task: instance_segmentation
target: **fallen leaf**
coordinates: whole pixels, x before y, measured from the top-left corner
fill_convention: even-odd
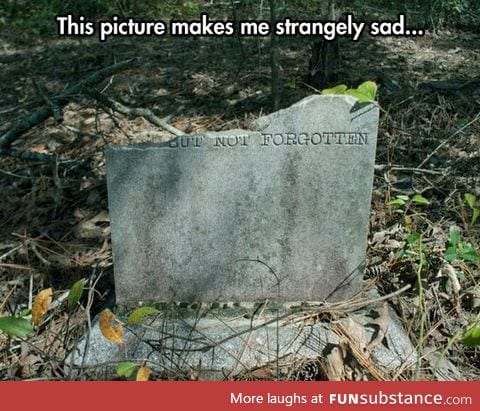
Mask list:
[[[350,338],[349,337],[350,344],[355,344],[362,354],[366,355],[368,357],[367,347],[368,339],[365,330],[364,326],[357,321],[350,317],[348,317],[344,323],[344,327]]]
[[[379,311],[379,317],[368,324],[369,325],[373,325],[376,329],[372,339],[367,346],[368,353],[371,353],[374,349],[376,347],[381,344],[384,339],[387,335],[389,326],[390,318],[388,308],[388,304],[384,303]]]
[[[136,375],[136,381],[148,381],[150,376],[152,372],[148,367],[140,367]]]
[[[48,288],[41,291],[37,294],[34,300],[32,308],[32,321],[35,326],[39,326],[41,322],[43,317],[46,313],[52,301],[52,289]]]
[[[442,350],[438,350],[438,349],[431,346],[427,346],[424,351],[423,356],[430,366],[429,369],[433,376],[436,381],[465,381],[466,379],[464,375],[460,371],[446,356],[442,354]]]
[[[85,279],[83,278],[75,282],[75,283],[71,288],[68,295],[68,302],[71,307],[75,307],[79,301],[83,294],[85,285]]]
[[[20,317],[7,316],[5,317],[0,317],[0,330],[13,337],[24,337],[30,334],[35,333],[29,321],[25,319]]]
[[[445,263],[443,267],[442,268],[442,272],[447,275],[450,281],[452,291],[456,299],[457,298],[458,298],[459,293],[461,290],[461,286],[459,281],[458,276],[455,270],[451,264]]]
[[[143,322],[143,321],[147,316],[152,315],[159,313],[159,310],[153,307],[148,306],[144,306],[136,309],[129,315],[128,319],[128,323],[133,325],[137,325]]]
[[[463,343],[467,346],[473,347],[475,346],[479,346],[480,344],[480,325],[475,325],[467,330],[464,335],[463,339]]]
[[[30,151],[36,153],[45,154],[49,153],[48,149],[47,148],[44,144],[39,144],[30,148]]]
[[[22,378],[30,378],[36,376],[40,367],[42,363],[42,359],[39,355],[33,354],[27,354],[24,358],[20,359],[19,363],[20,367],[20,374]]]
[[[117,365],[116,372],[119,376],[130,377],[137,366],[137,364],[130,362],[124,362]]]
[[[77,224],[74,229],[74,233],[77,238],[104,238],[110,234],[110,219],[109,215],[107,211],[102,211],[90,219],[84,219]]]
[[[124,343],[124,332],[122,324],[118,321],[116,317],[109,309],[104,309],[100,315],[99,322],[99,327],[102,334],[105,338],[114,343],[119,344]]]
[[[344,381],[345,379],[344,369],[345,365],[344,358],[345,353],[340,345],[335,345],[331,350],[321,361],[323,368],[329,381]]]

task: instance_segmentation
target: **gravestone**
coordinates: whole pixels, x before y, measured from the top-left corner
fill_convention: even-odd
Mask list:
[[[304,99],[289,108],[258,119],[249,130],[236,130],[192,136],[182,136],[161,144],[144,144],[110,147],[107,152],[107,175],[117,303],[135,303],[141,301],[222,302],[229,301],[250,302],[268,299],[280,302],[338,300],[349,296],[359,289],[363,275],[379,113],[376,104],[359,105],[353,97],[315,95]]]

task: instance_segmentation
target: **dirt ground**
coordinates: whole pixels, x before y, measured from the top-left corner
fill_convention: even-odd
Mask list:
[[[40,290],[53,287],[54,301],[62,298],[75,281],[85,277],[89,292],[81,301],[83,306],[69,311],[61,306],[51,310],[33,336],[18,341],[0,333],[0,379],[63,379],[63,360],[87,326],[88,320],[114,301],[112,264],[105,173],[104,148],[110,144],[126,144],[144,141],[165,141],[172,134],[139,115],[123,115],[102,105],[93,93],[96,89],[125,106],[146,108],[177,129],[188,134],[245,127],[253,118],[270,111],[269,41],[265,39],[177,38],[145,39],[117,39],[101,44],[92,40],[39,38],[27,45],[6,37],[0,40],[0,136],[29,113],[46,104],[45,96],[55,95],[108,65],[134,58],[130,66],[111,75],[89,89],[70,96],[63,111],[64,121],[58,125],[51,117],[26,131],[13,141],[12,149],[33,153],[33,159],[15,158],[6,154],[0,158],[0,315],[18,315],[30,307],[32,298]],[[417,38],[364,38],[358,43],[340,40],[341,60],[339,82],[353,87],[366,80],[375,80],[379,86],[380,123],[368,249],[369,275],[385,295],[411,283],[411,289],[388,300],[400,317],[421,358],[417,371],[406,370],[395,379],[480,379],[480,349],[462,344],[463,332],[479,319],[480,297],[480,220],[472,224],[473,209],[480,206],[480,36],[468,32],[444,31]],[[309,54],[308,40],[294,38],[281,40],[282,107],[287,106],[316,91],[305,85]],[[459,233],[459,240],[453,246],[457,258],[447,258],[445,253],[452,245],[451,230]],[[57,161],[37,161],[42,154],[55,155]],[[473,207],[465,201],[465,193],[475,196]]]

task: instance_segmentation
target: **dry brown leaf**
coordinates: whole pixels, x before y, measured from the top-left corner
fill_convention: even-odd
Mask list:
[[[458,299],[458,296],[461,290],[461,286],[458,277],[457,273],[456,273],[454,268],[451,264],[445,263],[441,271],[445,274],[446,274],[449,280],[450,280],[451,288],[455,298]]]
[[[150,376],[152,372],[152,370],[147,367],[140,367],[137,372],[136,377],[136,381],[148,381]]]
[[[34,300],[32,308],[32,321],[35,326],[39,326],[41,322],[43,317],[46,313],[52,301],[52,288],[48,288],[41,291],[37,294]]]
[[[344,351],[340,345],[334,346],[329,354],[321,360],[325,372],[329,381],[344,381],[345,379],[344,366],[345,368],[344,357]]]
[[[74,233],[77,238],[104,238],[110,234],[110,219],[109,215],[107,211],[103,210],[93,217],[89,219],[83,219],[76,225],[74,229]],[[80,217],[81,213],[79,210],[78,214]]]
[[[388,308],[388,304],[385,302],[382,307],[379,311],[379,317],[369,323],[379,328],[375,331],[373,339],[368,344],[367,348],[370,354],[374,349],[374,348],[381,344],[384,339],[387,335],[390,321],[390,318]]]
[[[100,330],[105,338],[114,343],[119,344],[124,343],[124,332],[122,324],[118,321],[116,317],[109,309],[104,309],[100,315],[99,324]]]
[[[33,354],[29,354],[24,358],[19,361],[20,369],[20,374],[22,378],[31,378],[36,376],[39,369],[42,363],[42,359],[39,355]]]
[[[44,154],[50,153],[49,152],[47,148],[44,144],[39,144],[30,148],[29,150],[35,153],[39,153]]]
[[[355,344],[362,354],[366,355],[368,358],[367,347],[368,340],[364,326],[357,321],[349,316],[343,324],[347,333],[350,338],[348,340],[350,344]]]

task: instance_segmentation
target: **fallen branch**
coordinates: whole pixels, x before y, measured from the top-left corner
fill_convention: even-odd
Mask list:
[[[63,114],[63,108],[58,102],[56,98],[50,98],[36,81],[34,81],[34,86],[41,97],[49,108],[57,124],[62,123],[64,119]]]
[[[72,95],[76,95],[90,88],[95,84],[101,81],[105,78],[131,65],[134,59],[123,61],[104,68],[92,74],[77,84],[66,88],[62,93],[50,99],[59,105],[60,108],[67,104]],[[52,108],[47,106],[36,110],[22,119],[2,135],[0,137],[0,154],[7,155],[12,155],[10,151],[5,151],[15,139],[25,132],[48,118],[52,115]],[[23,155],[13,152],[14,156],[22,158]]]
[[[160,118],[156,115],[149,109],[143,108],[132,108],[128,107],[97,91],[92,91],[90,94],[102,104],[107,107],[115,111],[130,117],[142,117],[151,123],[159,127],[160,127],[174,135],[179,136],[184,135],[186,133],[168,124],[165,120]]]
[[[49,154],[32,152],[30,151],[23,151],[7,148],[0,148],[0,156],[6,156],[26,160],[31,161],[50,162],[54,162],[57,160],[57,156]]]
[[[421,174],[443,175],[447,172],[445,171],[429,170],[428,169],[409,167],[397,166],[382,164],[376,164],[374,167],[375,171],[383,171],[385,170],[392,171],[409,172]]]

